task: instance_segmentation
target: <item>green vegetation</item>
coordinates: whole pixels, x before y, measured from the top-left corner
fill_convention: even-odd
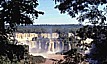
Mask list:
[[[76,25],[72,24],[69,24],[65,25],[33,25],[21,26],[17,26],[17,28],[16,32],[27,33],[50,33],[51,29],[53,33],[57,32],[55,33],[62,32],[66,32],[64,31],[70,32],[74,32],[80,28],[82,27],[82,25],[78,25],[74,24]],[[49,29],[50,29],[50,30],[49,31]]]
[[[38,11],[34,8],[36,8],[38,4],[37,0],[0,0],[0,64],[10,64],[8,63],[13,64],[18,64],[16,63],[21,61],[19,60],[25,59],[24,57],[26,53],[27,52],[29,51],[25,49],[26,47],[20,45],[16,45],[14,41],[13,40],[13,44],[11,44],[8,38],[9,38],[9,35],[13,35],[13,39],[14,37],[14,33],[16,30],[16,26],[19,25],[24,25],[33,24],[33,20],[37,18],[38,18],[39,13],[40,14],[44,14],[42,13],[44,12]],[[7,23],[8,25],[8,27],[4,27],[6,26]],[[30,17],[31,16],[33,17]]]
[[[92,25],[83,26],[85,27],[81,28],[77,31],[77,35],[75,36],[79,36],[81,39],[77,46],[80,46],[81,47],[82,45],[84,52],[87,47],[90,48],[91,48],[90,51],[90,53],[86,55],[86,58],[85,56],[84,60],[91,59],[89,60],[87,60],[91,63],[89,64],[106,64],[107,62],[107,58],[106,54],[107,50],[106,51],[107,45],[107,34],[106,36],[107,26],[105,21],[106,21],[107,6],[104,7],[105,4],[106,6],[107,2],[106,0],[54,0],[56,4],[56,6],[55,8],[60,9],[58,10],[62,13],[60,14],[65,13],[67,13],[73,18],[77,17],[77,20],[81,23],[85,22],[87,18],[88,22],[89,23]],[[94,39],[93,40],[90,44],[82,43],[80,42],[87,39],[88,38]],[[77,62],[75,60],[73,61],[77,63],[73,63],[75,64],[80,63],[83,61]],[[105,9],[100,10],[102,9],[99,9],[99,6],[101,6]],[[69,51],[68,53],[71,53],[72,51],[71,52]],[[75,54],[78,52],[74,52]],[[72,59],[72,55],[68,55],[71,56]],[[60,4],[57,5],[57,3],[58,3]],[[71,61],[70,59],[69,63]],[[91,62],[89,61],[91,60]]]

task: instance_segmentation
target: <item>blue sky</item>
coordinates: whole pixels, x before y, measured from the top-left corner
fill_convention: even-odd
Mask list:
[[[60,11],[58,9],[54,9],[55,5],[54,1],[52,0],[38,0],[39,2],[39,6],[38,4],[37,9],[40,11],[42,11],[46,14],[42,15],[39,15],[38,20],[37,18],[34,22],[34,24],[77,24],[78,22],[78,20],[77,22],[75,18],[71,18],[69,15],[65,14],[60,14]]]
[[[43,15],[39,15],[38,19],[34,20],[34,24],[78,24],[78,20],[77,22],[76,18],[72,18],[67,14],[60,14],[60,11],[59,10],[54,8],[55,6],[55,4],[53,0],[38,0],[39,4],[37,7],[37,10],[42,11],[46,14]],[[101,6],[100,4],[99,9],[101,10],[105,7],[103,6],[107,6],[105,5]],[[84,22],[83,24],[85,24]],[[87,20],[86,21],[87,23]]]

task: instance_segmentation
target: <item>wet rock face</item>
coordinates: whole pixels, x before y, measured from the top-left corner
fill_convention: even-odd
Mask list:
[[[45,63],[46,60],[47,59],[42,56],[30,56],[30,62],[31,64],[40,63]]]

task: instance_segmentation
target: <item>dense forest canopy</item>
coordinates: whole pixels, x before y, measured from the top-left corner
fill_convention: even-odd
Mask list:
[[[84,27],[82,25],[72,24],[58,25],[47,25],[43,24],[45,25],[33,25],[21,26],[17,26],[17,28],[16,32],[27,33],[50,33],[51,30],[53,33],[57,33],[58,31],[63,32],[67,31],[68,32],[74,32],[78,30],[79,28]]]

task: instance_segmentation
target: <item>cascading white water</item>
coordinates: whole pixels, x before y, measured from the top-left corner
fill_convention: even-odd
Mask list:
[[[58,40],[58,39],[53,37],[52,32],[52,25],[48,32],[47,35],[48,33],[47,37],[49,38],[44,38],[40,33],[39,36],[37,39],[38,40],[32,43],[35,43],[35,45],[32,49],[32,47],[28,47],[31,49],[29,49],[30,51],[29,52],[35,55],[36,54],[45,54],[43,53],[50,54],[55,54],[55,53],[63,51],[64,47],[64,45],[62,41],[63,40]],[[29,44],[29,46],[30,46],[30,45]]]

